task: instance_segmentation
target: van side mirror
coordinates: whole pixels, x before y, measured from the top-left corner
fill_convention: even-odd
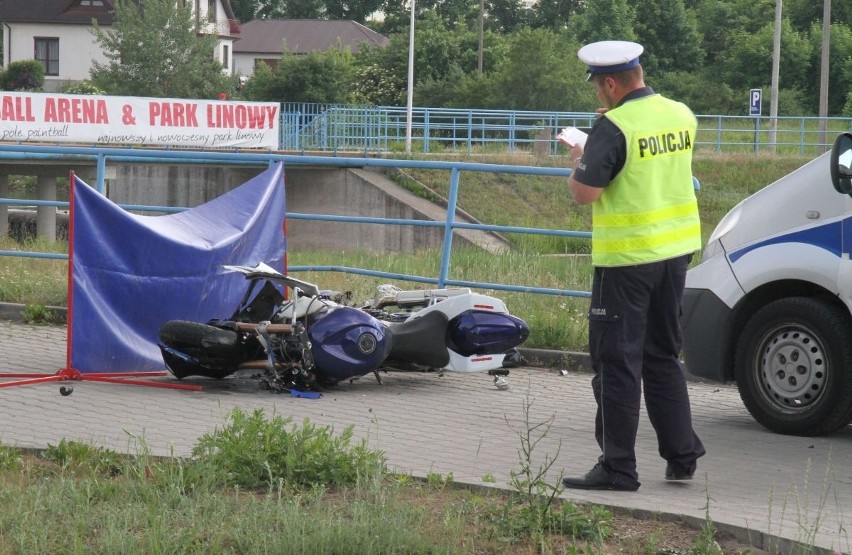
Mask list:
[[[835,140],[832,148],[830,161],[830,169],[832,182],[834,189],[843,194],[852,194],[852,133],[846,132],[839,135]]]

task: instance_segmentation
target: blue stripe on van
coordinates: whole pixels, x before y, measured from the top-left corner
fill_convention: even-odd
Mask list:
[[[842,255],[842,236],[843,222],[837,221],[831,223],[786,234],[753,244],[731,253],[729,257],[731,262],[735,262],[749,252],[768,245],[787,243],[801,243],[808,244],[825,249],[838,257]]]

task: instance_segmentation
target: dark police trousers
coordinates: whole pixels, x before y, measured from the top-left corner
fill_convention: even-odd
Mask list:
[[[691,254],[667,260],[633,266],[595,268],[589,319],[590,352],[594,371],[592,386],[598,406],[595,425],[596,439],[603,452],[599,461],[608,469],[637,481],[635,445],[640,409],[640,397],[643,387],[647,413],[658,438],[659,454],[678,472],[694,472],[696,459],[705,454],[705,449],[693,430],[690,406],[684,373],[678,358],[682,343],[680,320],[686,271]]]

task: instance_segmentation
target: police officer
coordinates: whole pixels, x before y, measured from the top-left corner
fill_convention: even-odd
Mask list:
[[[571,146],[572,173],[567,184],[576,203],[593,205],[592,258],[594,273],[589,319],[589,341],[593,370],[592,387],[597,403],[595,435],[602,452],[596,465],[584,476],[563,478],[566,488],[636,491],[640,485],[636,466],[635,445],[643,387],[647,412],[658,439],[659,454],[667,463],[664,477],[668,480],[689,480],[695,475],[697,459],[706,452],[693,427],[685,376],[678,358],[682,341],[680,319],[685,276],[690,259],[701,244],[699,216],[693,185],[691,163],[697,123],[694,115],[684,104],[662,97],[645,85],[639,58],[644,48],[635,42],[603,41],[584,46],[578,52],[603,107],[585,143]]]

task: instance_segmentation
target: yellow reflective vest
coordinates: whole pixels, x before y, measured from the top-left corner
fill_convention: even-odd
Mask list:
[[[692,154],[697,126],[696,118],[687,106],[655,94],[628,101],[606,113],[606,117],[622,131],[626,139],[627,155],[624,167],[605,189],[593,206],[592,262],[596,266],[624,266],[659,261],[694,252],[701,247],[700,220],[692,179]]]

